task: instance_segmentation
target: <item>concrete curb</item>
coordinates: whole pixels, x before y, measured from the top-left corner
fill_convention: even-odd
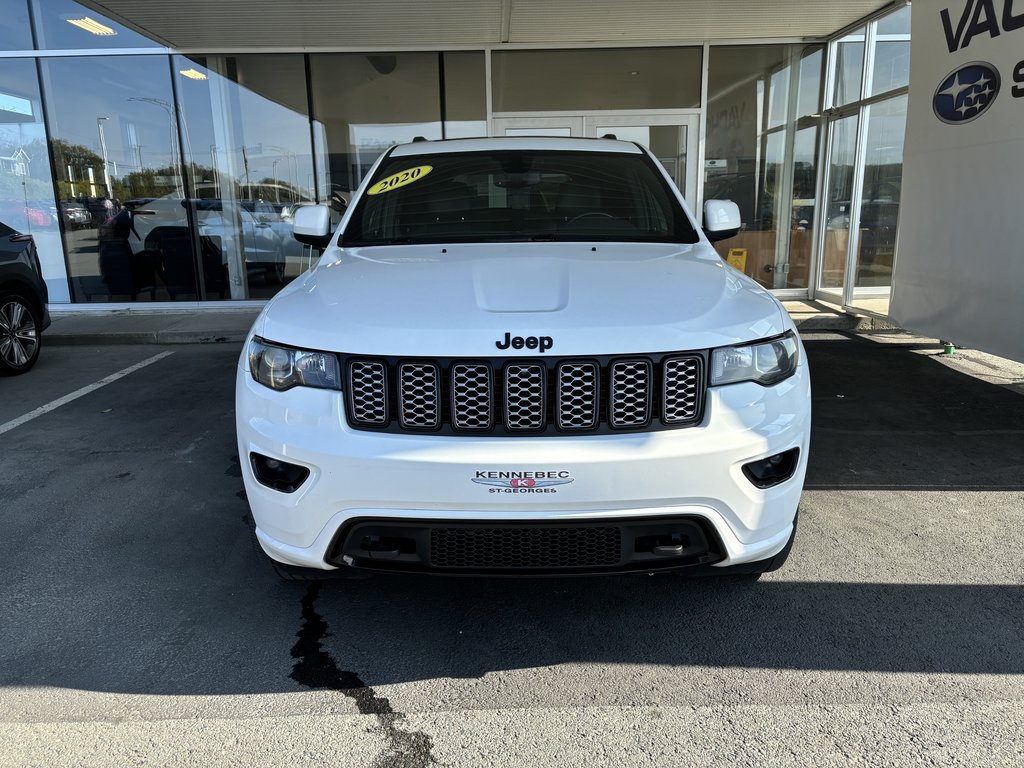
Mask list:
[[[231,331],[212,331],[194,332],[173,331],[141,332],[74,333],[43,334],[44,344],[54,346],[69,345],[170,345],[193,344],[241,344],[247,336],[247,332]]]

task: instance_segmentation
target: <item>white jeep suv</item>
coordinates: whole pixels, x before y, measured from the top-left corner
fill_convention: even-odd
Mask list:
[[[238,365],[236,394],[239,453],[259,543],[282,571],[351,569],[484,575],[587,574],[690,569],[695,572],[758,573],[780,567],[790,550],[806,466],[810,420],[808,367],[792,321],[774,296],[722,261],[708,241],[733,234],[740,225],[738,208],[727,201],[708,201],[703,232],[658,161],[638,144],[606,139],[494,138],[410,143],[386,151],[358,190],[333,235],[328,208],[310,205],[296,211],[294,235],[325,250],[317,265],[273,298],[255,322]]]

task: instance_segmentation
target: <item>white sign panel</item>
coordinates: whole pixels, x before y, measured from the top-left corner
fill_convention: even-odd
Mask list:
[[[1024,19],[1024,0],[915,0],[912,15],[911,75],[898,252],[890,315],[903,328],[1024,362]]]
[[[12,113],[16,115],[22,116],[33,117],[31,101],[11,94],[0,92],[0,111]]]

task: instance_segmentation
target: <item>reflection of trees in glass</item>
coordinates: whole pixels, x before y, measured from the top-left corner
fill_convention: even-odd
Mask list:
[[[103,192],[103,161],[99,154],[84,145],[70,143],[62,139],[53,139],[50,143],[55,166],[59,199],[69,199],[83,195],[89,184],[89,170],[93,171],[96,189]],[[42,143],[38,142],[43,151]]]
[[[76,178],[85,178],[90,167],[98,177],[102,176],[103,161],[100,155],[84,145],[70,143],[62,139],[52,139],[51,144],[54,159],[58,172],[65,171],[70,166],[74,171]]]

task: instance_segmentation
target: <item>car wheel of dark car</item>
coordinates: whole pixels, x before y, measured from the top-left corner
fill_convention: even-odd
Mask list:
[[[2,293],[0,297],[0,375],[16,375],[24,373],[31,369],[38,358],[41,342],[40,330],[41,322],[37,311],[27,299],[16,293]]]

